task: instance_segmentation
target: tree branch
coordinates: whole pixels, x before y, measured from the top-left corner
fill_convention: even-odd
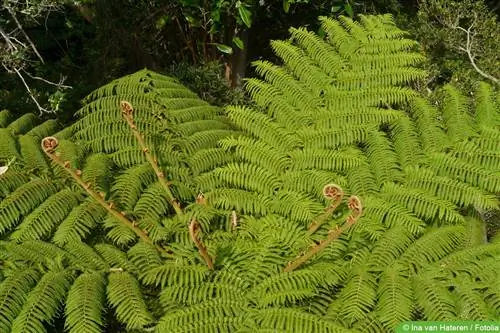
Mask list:
[[[24,36],[26,40],[27,40],[31,47],[31,48],[42,63],[44,63],[44,60],[34,44],[23,28],[16,16],[15,13],[11,7],[7,7],[7,9],[12,17],[18,28]]]

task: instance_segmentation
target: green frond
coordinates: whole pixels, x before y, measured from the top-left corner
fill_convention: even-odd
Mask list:
[[[454,155],[460,159],[468,163],[475,164],[489,169],[493,171],[500,169],[500,149],[496,147],[490,149],[481,147],[477,144],[477,140],[474,139],[470,141],[463,141],[455,145],[453,152]]]
[[[58,120],[50,119],[49,119],[40,124],[29,131],[25,134],[38,138],[40,140],[55,133],[59,128],[60,124],[56,121]]]
[[[38,271],[31,269],[27,269],[19,271],[0,282],[0,332],[10,332],[11,326],[16,317],[19,315],[26,301],[30,291],[41,277]]]
[[[401,171],[399,165],[397,164],[398,160],[397,156],[394,152],[392,144],[384,133],[379,131],[371,131],[368,135],[366,143],[366,151],[368,159],[372,172],[373,172],[379,188],[384,184],[390,182],[396,182],[402,179]]]
[[[138,281],[130,274],[126,272],[113,272],[108,275],[107,296],[108,301],[113,308],[119,321],[125,324],[128,330],[143,328],[151,323],[153,319],[146,306]]]
[[[223,148],[208,148],[196,152],[190,156],[189,163],[190,168],[194,176],[196,176],[204,172],[215,169],[217,167],[222,166],[229,162],[233,160],[233,156],[227,153],[227,150]],[[223,145],[224,140],[229,140],[226,138],[219,140],[219,144]],[[263,157],[266,155],[262,155]]]
[[[297,131],[297,135],[304,144],[304,148],[311,149],[335,149],[343,146],[347,146],[365,141],[369,132],[375,127],[372,125],[347,126],[347,125],[342,128],[332,130],[330,129],[312,131],[309,129],[302,129]]]
[[[468,283],[462,283],[454,290],[457,296],[457,317],[463,320],[486,321],[492,318],[495,314],[490,312],[487,305],[484,300],[483,296],[478,290],[474,290],[473,286]]]
[[[273,147],[278,147],[283,151],[289,151],[300,145],[299,139],[284,129],[278,124],[272,121],[268,116],[254,112],[251,109],[239,106],[227,107],[228,116],[234,123],[245,131],[262,140],[269,145]]]
[[[165,215],[171,208],[167,195],[162,185],[158,180],[147,187],[137,201],[134,207],[134,213],[135,213],[142,218],[158,219],[161,216]]]
[[[19,157],[19,153],[17,150],[17,145],[16,140],[14,136],[10,130],[5,128],[0,128],[0,158],[5,164],[14,157]]]
[[[105,277],[103,273],[94,272],[92,273],[84,273],[77,278],[69,291],[66,301],[66,307],[65,312],[66,316],[65,327],[70,333],[101,333],[105,325],[103,309],[105,298]]]
[[[397,267],[392,267],[394,262],[402,255],[414,239],[408,230],[400,226],[396,226],[387,230],[379,240],[375,244],[371,251],[371,257],[369,263],[372,271],[382,271],[391,266],[393,271],[399,268]]]
[[[406,115],[402,116],[391,124],[390,136],[394,146],[394,150],[398,158],[399,163],[403,169],[416,163],[419,163],[424,160],[424,155],[418,133],[417,133],[414,122]]]
[[[411,211],[403,205],[393,202],[385,200],[382,197],[368,196],[364,198],[364,215],[381,222],[388,227],[402,227],[414,235],[422,233],[427,225]]]
[[[157,179],[155,174],[149,163],[144,163],[132,167],[126,170],[115,178],[112,188],[113,197],[120,203],[120,205],[124,210],[131,211],[136,204],[140,197],[142,192]]]
[[[106,244],[100,243],[102,244],[96,244],[94,247],[95,250],[106,263],[113,268],[119,269],[123,269],[129,272],[136,273],[137,269],[133,263],[127,258],[127,254],[116,247],[112,245]]]
[[[306,223],[311,221],[324,210],[324,206],[321,204],[313,200],[308,196],[294,191],[282,190],[276,193],[276,198],[272,204],[273,211],[292,220]]]
[[[30,181],[29,175],[23,172],[17,172],[12,170],[0,176],[0,198],[3,199],[15,190],[21,186],[24,185]]]
[[[15,231],[11,234],[10,238],[16,241],[37,240],[43,239],[50,235],[50,234],[55,227],[64,220],[78,202],[79,197],[79,193],[69,189],[64,189],[49,197],[32,212],[24,218],[22,222]]]
[[[244,214],[249,214],[266,215],[270,210],[271,198],[267,196],[253,192],[237,189],[215,189],[206,194],[207,202],[214,207],[229,210],[235,210],[243,213]]]
[[[426,190],[432,195],[448,200],[458,205],[465,206],[471,205],[483,210],[494,209],[498,207],[498,199],[494,195],[487,193],[476,187],[447,177],[435,175],[431,170],[423,168],[409,168],[405,170],[405,174],[407,177],[407,185],[414,188],[418,188]]]
[[[434,153],[429,156],[430,166],[438,175],[448,176],[452,178],[458,179],[469,184],[477,186],[492,193],[496,193],[500,192],[500,172],[493,172],[481,166],[472,164],[446,154],[440,153]]]
[[[360,155],[358,151],[354,149],[344,149],[336,151],[328,149],[309,149],[305,149],[292,151],[288,153],[290,160],[292,170],[309,169],[336,171],[347,171],[360,165],[361,163]]]
[[[207,189],[215,187],[208,184],[220,183],[219,186],[234,187],[244,190],[270,195],[280,187],[281,183],[279,179],[276,175],[261,167],[247,163],[230,163],[224,166],[202,176],[198,177],[197,182],[202,189]]]
[[[351,192],[364,197],[377,193],[380,189],[376,181],[375,175],[373,173],[366,157],[366,155],[362,155],[363,160],[361,164],[357,167],[350,170],[347,176],[348,178],[348,186]]]
[[[67,252],[53,244],[36,240],[34,241],[27,241],[20,243],[9,242],[6,247],[9,255],[9,259],[24,261],[33,264],[46,264],[53,260],[67,259],[74,264],[78,264],[78,258],[73,257]]]
[[[398,203],[413,211],[418,217],[432,221],[437,219],[439,223],[445,224],[450,223],[463,223],[463,217],[455,210],[455,206],[449,201],[441,199],[422,190],[409,187],[405,187],[392,183],[386,183],[382,189],[381,195],[385,200]]]
[[[0,202],[0,235],[20,222],[21,216],[24,216],[31,212],[37,207],[43,203],[47,198],[56,193],[57,189],[55,185],[51,182],[39,179],[35,179],[19,187]]]
[[[455,251],[462,249],[464,245],[466,236],[465,233],[465,228],[461,226],[450,226],[439,228],[425,234],[408,247],[404,254],[398,260],[403,265],[415,271],[419,271],[423,266],[437,261],[441,259]]]
[[[311,297],[315,295],[318,286],[323,279],[322,273],[309,269],[301,269],[303,270],[271,276],[261,281],[252,291],[252,295],[255,299],[258,308],[266,308],[269,306],[277,306],[291,304],[295,304],[300,301]]]
[[[156,333],[166,332],[179,333],[188,331],[191,332],[222,332],[227,333],[236,331],[237,327],[241,325],[244,320],[243,316],[247,306],[246,301],[214,299],[212,300],[196,304],[187,308],[169,312],[161,319],[156,327]]]
[[[85,183],[90,182],[95,190],[101,192],[108,193],[109,191],[110,184],[109,184],[111,176],[112,163],[106,154],[99,153],[92,155],[86,159],[82,174],[82,179]]]
[[[29,294],[19,314],[13,322],[11,333],[35,333],[48,332],[43,323],[50,323],[57,314],[60,309],[66,295],[69,289],[72,277],[67,271],[50,271],[43,276],[38,283]]]
[[[310,195],[320,200],[324,200],[323,189],[326,184],[334,183],[345,189],[347,186],[347,181],[345,177],[337,173],[325,170],[307,169],[306,170],[288,171],[283,179],[282,188],[289,190],[296,190]]]
[[[476,109],[475,116],[476,123],[479,128],[498,128],[500,125],[500,105],[495,105],[495,95],[500,96],[500,94],[494,92],[492,86],[484,82],[480,82],[475,92]]]
[[[139,272],[143,273],[143,274],[149,270],[159,266],[162,264],[162,261],[157,250],[151,245],[141,241],[136,244],[128,251],[127,256],[131,263],[136,267]]]
[[[291,308],[268,308],[258,311],[252,312],[250,315],[254,322],[262,329],[271,329],[275,331],[292,332],[308,332],[341,333],[353,333],[357,331],[347,329],[345,327],[333,322],[319,318],[316,316],[300,310]]]
[[[387,328],[394,329],[402,322],[412,320],[412,312],[414,307],[413,292],[412,288],[402,267],[397,265],[390,265],[383,272],[378,283],[377,298],[378,298],[377,307],[375,312],[377,317]]]
[[[141,279],[144,284],[149,285],[161,286],[162,287],[174,285],[181,286],[194,286],[198,285],[204,281],[209,271],[206,266],[183,263],[169,262],[159,266],[150,266],[147,271],[141,272]]]
[[[469,114],[467,101],[458,89],[449,84],[444,86],[444,98],[442,110],[445,126],[446,124],[446,131],[448,136],[451,141],[457,141],[465,139],[474,135],[473,122]]]
[[[445,145],[445,135],[438,121],[438,111],[428,102],[422,98],[414,98],[411,103],[410,111],[415,124],[416,129],[419,134],[423,151],[427,153],[434,152],[439,152]]]
[[[362,107],[361,109],[357,109],[353,112],[350,108],[346,110],[329,109],[321,108],[312,115],[315,129],[336,129],[344,127],[346,123],[357,126],[364,125],[372,125],[373,128],[380,125],[386,124],[390,124],[406,116],[402,112],[397,110],[368,107]]]
[[[88,199],[76,207],[74,207],[64,220],[60,223],[55,232],[52,241],[57,245],[62,246],[68,243],[82,241],[87,237],[100,222],[102,222],[107,213],[107,211],[98,203],[92,199]]]
[[[372,310],[375,305],[377,296],[376,287],[376,278],[368,271],[369,267],[363,265],[352,268],[351,275],[338,295],[338,301],[342,303],[342,308],[339,314],[345,321],[351,324],[364,318],[368,312]]]
[[[37,137],[30,135],[23,135],[18,138],[19,145],[20,149],[20,153],[22,157],[23,161],[25,167],[34,171],[37,170],[46,170],[49,166],[47,162],[46,157],[40,148],[41,139]]]
[[[445,282],[424,275],[422,276],[418,275],[412,278],[412,284],[417,304],[421,308],[426,320],[433,321],[452,321],[458,319],[456,308],[456,304],[453,297],[448,291],[448,287]]]
[[[10,122],[11,117],[11,113],[7,110],[6,111],[5,109],[0,111],[0,128],[5,128]]]
[[[84,243],[80,242],[74,242],[65,244],[64,249],[70,254],[77,258],[80,263],[88,270],[95,270],[100,271],[109,269],[109,265],[105,261],[92,247]]]
[[[26,113],[13,121],[7,126],[7,130],[8,129],[15,135],[25,134],[32,129],[39,123],[39,119],[35,114],[31,113]]]
[[[223,147],[225,151],[234,151],[235,156],[247,162],[257,165],[277,174],[282,174],[286,169],[291,167],[291,162],[289,157],[286,152],[279,150],[264,142],[256,139],[244,136],[240,136],[236,138],[232,137],[223,139],[218,143]]]
[[[137,235],[127,226],[112,216],[108,215],[108,217],[104,221],[103,226],[107,231],[106,235],[108,239],[109,239],[114,243],[118,245],[123,246],[129,245],[137,239]]]

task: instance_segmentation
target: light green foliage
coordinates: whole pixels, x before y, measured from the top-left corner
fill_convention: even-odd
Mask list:
[[[81,168],[80,179],[52,161],[20,138],[44,131],[7,120],[0,134],[0,161],[19,158],[0,179],[0,237],[0,260],[5,263],[5,279],[0,282],[0,331],[44,332],[63,307],[65,326],[69,332],[98,332],[107,330],[184,332],[390,332],[403,320],[490,319],[499,317],[500,294],[496,277],[500,261],[499,243],[485,243],[482,221],[478,217],[485,209],[497,208],[500,186],[499,131],[494,120],[499,118],[498,92],[485,83],[478,86],[477,99],[467,98],[450,85],[443,88],[438,105],[431,104],[408,86],[426,75],[419,67],[423,57],[413,49],[417,45],[395,26],[390,16],[362,16],[359,23],[343,16],[339,21],[321,17],[324,39],[304,29],[291,29],[291,40],[272,42],[282,66],[259,60],[255,65],[260,78],[249,79],[246,86],[256,105],[252,107],[231,106],[226,114],[202,101],[175,80],[146,70],[115,80],[90,94],[77,114],[79,121],[55,135],[60,141],[54,152],[73,170]],[[356,224],[295,270],[284,272],[285,267],[336,231],[349,214],[344,200],[334,213],[323,214],[331,202],[322,191],[330,183],[340,184],[346,197],[353,194],[360,197],[364,213]],[[145,150],[123,117],[119,105],[124,99],[133,106],[132,116]],[[147,154],[151,153],[166,180],[157,174]],[[26,163],[36,151],[44,163]],[[308,231],[310,223],[323,219],[316,232]],[[46,312],[41,313],[35,304],[41,299]],[[16,290],[12,299],[8,290]]]

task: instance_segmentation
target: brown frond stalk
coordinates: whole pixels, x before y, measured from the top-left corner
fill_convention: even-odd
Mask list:
[[[145,231],[137,227],[135,223],[126,218],[124,214],[114,209],[114,203],[110,201],[105,201],[103,193],[97,192],[91,189],[91,183],[85,183],[81,177],[81,170],[73,170],[70,166],[68,162],[60,159],[55,152],[54,152],[58,145],[58,140],[54,137],[46,137],[41,141],[41,146],[46,155],[54,162],[65,170],[75,181],[79,185],[95,200],[115,218],[134,232],[140,239],[149,244],[154,245],[151,239],[150,239]],[[165,252],[165,250],[157,246],[158,250]]]
[[[120,105],[122,112],[122,114],[131,129],[133,134],[146,157],[147,160],[153,169],[160,183],[164,189],[167,195],[167,199],[174,209],[177,215],[182,215],[183,212],[178,202],[174,197],[171,191],[168,183],[165,178],[164,173],[160,169],[158,165],[157,160],[150,152],[150,150],[147,146],[133,119],[133,109],[132,104],[126,101],[121,101]]]
[[[209,269],[213,270],[214,268],[212,261],[208,253],[207,248],[206,248],[198,237],[198,232],[200,228],[198,222],[194,219],[193,218],[189,226],[189,232],[192,240],[195,244],[198,249],[201,256],[202,256],[206,263],[209,268]]]
[[[231,223],[232,231],[235,231],[238,225],[238,220],[237,216],[236,211],[233,210],[231,214]]]
[[[304,254],[299,256],[296,260],[290,263],[285,267],[284,272],[291,272],[299,267],[315,255],[319,253],[329,246],[333,241],[339,238],[341,234],[349,230],[349,228],[353,225],[358,221],[362,214],[362,205],[360,199],[356,196],[351,196],[348,201],[348,207],[351,211],[351,213],[347,218],[345,223],[341,227],[337,227],[329,231],[326,239],[319,242],[320,243],[312,247],[309,251]]]
[[[326,208],[324,212],[317,217],[310,225],[308,229],[308,234],[310,235],[314,233],[328,218],[335,210],[340,204],[343,198],[344,193],[341,187],[335,184],[326,184],[323,189],[323,195],[328,199],[332,201],[330,205]]]

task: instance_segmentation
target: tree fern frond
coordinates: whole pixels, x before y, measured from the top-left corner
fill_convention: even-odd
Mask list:
[[[500,190],[500,174],[497,172],[493,172],[483,167],[465,162],[464,161],[442,153],[436,153],[429,156],[430,164],[430,168],[434,170],[439,175],[448,176],[453,177],[462,181],[479,187],[492,193],[498,193]]]
[[[415,293],[416,300],[427,320],[432,320],[451,321],[457,319],[456,304],[452,296],[448,291],[447,286],[443,281],[437,280],[432,277],[422,276],[415,276],[412,280],[413,289]]]
[[[39,123],[39,119],[38,118],[35,114],[31,113],[26,113],[13,121],[7,126],[7,130],[8,129],[15,135],[25,134],[32,129]]]
[[[290,151],[295,147],[300,146],[300,140],[297,138],[274,122],[267,116],[262,114],[258,114],[245,107],[234,106],[227,108],[229,118],[237,125],[249,133],[259,138],[271,146],[275,147],[279,147],[284,151]]]
[[[108,301],[113,307],[119,321],[125,323],[128,330],[135,329],[140,329],[151,323],[153,319],[148,310],[141,292],[139,284],[135,278],[130,274],[126,272],[113,272],[108,275],[107,296]]]
[[[495,93],[493,90],[492,86],[484,82],[480,82],[475,92],[476,109],[475,116],[475,120],[477,125],[481,128],[498,128],[500,125],[500,105],[495,105]],[[500,94],[496,93],[497,96],[500,96]]]
[[[413,237],[406,228],[396,226],[387,230],[381,238],[375,244],[371,251],[371,256],[369,263],[372,271],[381,271],[390,266],[398,259],[400,255],[404,253],[407,248],[412,242]],[[391,267],[392,270],[396,270],[398,267]],[[396,271],[391,271],[391,274]]]
[[[236,210],[241,212],[244,214],[249,214],[266,215],[270,210],[271,198],[257,193],[236,189],[215,189],[206,194],[207,202],[214,206],[214,207],[229,210]]]
[[[402,267],[397,265],[391,265],[385,269],[380,279],[377,292],[378,298],[376,314],[380,321],[390,328],[393,329],[402,322],[407,321],[412,319],[412,313],[414,305],[413,296],[413,291],[410,285]]]
[[[243,320],[242,316],[245,312],[247,303],[245,301],[231,300],[214,299],[209,301],[204,302],[182,309],[168,313],[161,319],[156,328],[156,332],[176,332],[180,333],[188,330],[192,332],[232,332]]]
[[[82,179],[85,183],[90,182],[96,190],[101,192],[108,193],[110,185],[109,180],[111,173],[112,164],[110,160],[106,154],[99,153],[92,155],[86,159],[84,169],[83,167]]]
[[[8,277],[4,280],[0,282],[0,332],[10,332],[12,323],[19,314],[28,297],[30,291],[41,277],[39,273],[33,269],[24,269]]]
[[[398,161],[402,168],[404,168],[414,164],[423,161],[424,157],[419,137],[414,124],[408,116],[402,116],[391,124],[391,128],[390,135],[394,146],[394,150],[398,157]]]
[[[49,166],[47,162],[46,158],[40,148],[40,138],[30,135],[24,135],[19,137],[18,141],[20,147],[20,151],[25,167],[35,170],[46,170]]]
[[[51,182],[39,179],[36,179],[19,187],[13,192],[0,202],[0,234],[5,232],[18,223],[22,215],[28,214],[50,196],[56,193],[57,189],[55,185]]]
[[[341,333],[357,332],[330,321],[321,319],[316,316],[300,310],[291,308],[269,308],[251,313],[251,317],[260,328],[265,329],[270,329],[287,332],[307,332]]]
[[[445,135],[438,122],[438,115],[437,110],[422,98],[413,98],[411,105],[411,113],[422,142],[422,149],[426,152],[436,152],[441,151],[445,144]]]
[[[464,97],[458,90],[458,89],[449,84],[444,86],[444,102],[442,110],[443,115],[446,126],[448,137],[453,141],[458,141],[473,136],[474,132],[472,127],[473,123],[468,111],[467,101]]]
[[[411,211],[403,205],[389,201],[387,201],[379,197],[368,196],[364,198],[364,202],[365,206],[364,211],[365,211],[364,215],[377,220],[389,227],[398,226],[402,227],[414,234],[419,234],[425,230],[425,223],[420,219]]]
[[[450,226],[446,227],[442,227],[431,232],[425,234],[412,244],[408,248],[398,261],[413,270],[418,271],[427,264],[435,262],[443,258],[454,251],[461,249],[464,245],[465,236],[465,228],[461,226]]]
[[[423,168],[408,168],[404,171],[407,178],[407,185],[414,188],[419,188],[427,191],[432,195],[448,200],[458,205],[465,206],[472,205],[478,208],[487,210],[498,208],[498,201],[496,197],[477,188],[466,183],[461,182],[448,177],[435,175],[431,170]]]
[[[91,233],[98,223],[102,222],[107,213],[107,211],[99,204],[92,199],[88,199],[73,209],[61,223],[55,232],[53,238],[54,243],[60,246],[77,241],[81,241],[87,237]]]
[[[483,295],[477,291],[468,283],[462,283],[454,290],[457,295],[457,316],[463,320],[485,321],[491,318],[495,314],[491,314],[484,300]]]
[[[47,332],[44,323],[50,322],[58,312],[69,289],[72,277],[67,271],[52,271],[45,274],[40,280],[36,286],[29,294],[20,313],[15,319],[12,326],[12,333],[34,333]]]
[[[305,149],[301,150],[296,150],[289,153],[292,170],[303,169],[312,169],[334,171],[346,171],[360,165],[361,161],[358,151],[353,149],[345,149],[337,151],[334,151],[326,149]]]
[[[96,244],[94,247],[97,252],[107,264],[113,268],[123,269],[129,272],[137,273],[137,269],[133,263],[128,259],[126,253],[117,248],[112,245],[106,244],[100,243],[102,244]]]
[[[105,298],[105,279],[104,274],[96,272],[91,273],[84,273],[77,278],[69,291],[66,303],[66,319],[65,326],[68,331],[72,333],[100,333],[105,325],[103,309]]]
[[[378,131],[371,131],[368,136],[366,143],[366,150],[369,163],[376,179],[379,187],[388,182],[393,182],[400,181],[402,178],[401,170],[397,162],[397,156],[394,154],[392,145],[386,135]]]
[[[48,198],[39,206],[25,218],[16,231],[11,234],[10,238],[17,241],[36,240],[46,238],[57,225],[62,222],[78,202],[78,193],[76,193],[70,189],[63,189]]]
[[[109,215],[104,221],[103,226],[107,231],[106,236],[113,242],[118,245],[124,246],[129,245],[137,239],[137,235],[127,226],[122,223],[114,217]]]
[[[388,201],[396,202],[405,206],[412,210],[420,218],[432,220],[439,219],[441,223],[459,223],[463,222],[463,217],[455,210],[455,206],[450,202],[431,195],[421,190],[408,187],[399,186],[393,183],[386,183],[382,190],[382,196]]]
[[[196,265],[189,265],[185,263],[166,263],[162,265],[150,267],[149,269],[141,273],[143,283],[147,285],[152,285],[164,287],[172,285],[183,286],[194,286],[198,285],[204,281],[209,271],[206,266]]]
[[[6,111],[5,109],[0,111],[0,128],[5,128],[10,122],[11,117],[11,113],[7,110]]]

